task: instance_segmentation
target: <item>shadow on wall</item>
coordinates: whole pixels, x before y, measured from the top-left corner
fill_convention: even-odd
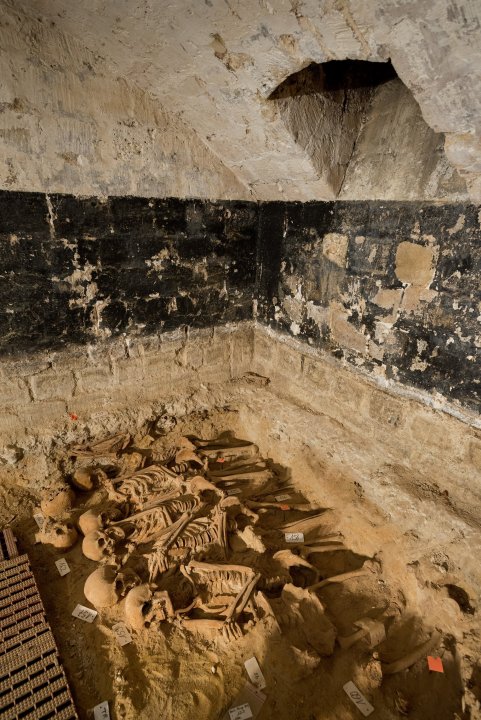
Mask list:
[[[298,144],[303,148],[319,174],[327,183],[335,197],[350,199],[425,199],[440,198],[463,199],[467,196],[465,183],[449,164],[444,153],[444,135],[433,131],[423,119],[420,109],[411,92],[398,77],[391,62],[384,63],[353,60],[343,60],[310,65],[286,79],[269,97],[277,105],[282,119]]]

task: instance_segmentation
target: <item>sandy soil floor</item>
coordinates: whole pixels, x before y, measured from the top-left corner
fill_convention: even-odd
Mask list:
[[[277,624],[282,583],[273,583],[265,594],[275,612],[244,617],[242,638],[232,642],[191,633],[180,622],[164,623],[134,633],[132,642],[120,648],[111,627],[124,618],[124,602],[101,612],[91,625],[73,617],[71,612],[78,603],[89,605],[83,594],[84,581],[97,565],[83,556],[80,541],[70,550],[61,552],[48,545],[35,543],[36,526],[31,514],[39,499],[21,483],[0,487],[2,525],[10,523],[31,561],[82,720],[92,717],[92,707],[107,699],[113,719],[215,720],[229,716],[228,710],[240,703],[239,696],[248,678],[243,662],[255,655],[266,679],[265,697],[257,716],[262,720],[345,720],[363,717],[342,689],[346,682],[353,681],[375,709],[371,717],[386,720],[406,717],[415,720],[431,720],[480,718],[481,668],[478,664],[480,628],[476,601],[468,586],[450,580],[453,569],[445,552],[408,562],[410,544],[417,540],[408,534],[383,534],[376,522],[376,509],[338,465],[321,463],[309,447],[291,439],[292,466],[278,464],[287,457],[285,445],[278,457],[272,449],[282,438],[270,441],[270,464],[286,494],[325,511],[322,520],[323,532],[340,532],[346,549],[308,556],[321,579],[364,568],[367,574],[311,591],[319,600],[323,614],[290,624],[289,619]],[[157,441],[159,450],[171,447],[182,434],[214,438],[228,428],[262,446],[254,425],[250,434],[238,414],[216,411],[183,417],[169,433]],[[380,644],[371,644],[367,636],[345,649],[338,640],[357,632],[356,621],[366,617],[382,622],[387,636]],[[386,667],[421,646],[437,629],[441,640],[406,670],[386,675]],[[272,529],[301,516],[293,507],[268,512],[261,520],[268,540]],[[99,502],[99,495],[76,492],[74,516]],[[333,628],[337,639],[332,649],[319,652],[320,644],[315,635],[319,629]],[[253,550],[246,548],[232,552],[227,562],[251,564]],[[444,673],[429,672],[426,654],[442,657]],[[71,572],[60,578],[54,562],[65,556]],[[294,575],[294,584],[301,587],[307,583],[305,574]],[[379,474],[379,483],[397,470],[387,467]],[[159,588],[172,590],[172,578],[159,581]],[[351,494],[348,505],[342,486],[348,482]],[[63,447],[54,461],[60,469]],[[176,590],[180,596],[179,577],[175,576]]]

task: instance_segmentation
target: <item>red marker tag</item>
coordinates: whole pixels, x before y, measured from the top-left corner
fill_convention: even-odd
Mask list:
[[[286,511],[290,510],[290,506],[285,504],[282,504],[279,506],[281,510]]]
[[[429,670],[433,672],[438,672],[443,673],[444,671],[442,661],[440,657],[436,657],[428,656],[427,658],[428,666]]]
[[[219,463],[223,463],[225,462],[225,458],[217,458],[217,462]]]
[[[78,415],[72,412],[69,414],[70,419],[74,421],[78,420]]]

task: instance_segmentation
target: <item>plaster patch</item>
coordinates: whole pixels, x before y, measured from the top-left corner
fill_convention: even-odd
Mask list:
[[[401,300],[403,292],[402,288],[393,289],[381,288],[377,293],[373,300],[374,304],[384,309],[389,310],[397,309]]]
[[[465,222],[465,215],[461,214],[453,227],[447,229],[447,231],[450,236],[458,232],[464,228]]]
[[[410,370],[415,371],[424,371],[426,370],[428,366],[427,362],[422,360],[418,357],[416,357],[412,362],[410,366]]]
[[[303,311],[304,307],[302,301],[298,297],[288,296],[283,299],[282,306],[287,315],[289,319],[295,323],[302,323]]]
[[[401,282],[421,287],[429,287],[434,277],[435,269],[435,249],[406,241],[400,243],[397,249],[396,256],[395,274]]]
[[[344,268],[346,264],[346,260],[348,247],[348,237],[345,235],[337,233],[329,233],[324,236],[322,246],[322,251],[324,256],[339,267]]]
[[[354,327],[348,320],[348,315],[342,305],[334,302],[330,306],[330,327],[333,338],[340,346],[353,350],[360,353],[365,354],[368,340],[365,335]]]
[[[147,260],[145,262],[148,267],[157,272],[161,272],[164,268],[164,264],[166,260],[170,257],[170,253],[168,249],[164,248],[158,253]]]
[[[311,301],[306,302],[306,308],[307,318],[313,320],[318,327],[320,327],[324,324],[328,324],[329,314],[329,309],[325,307],[318,305]]]

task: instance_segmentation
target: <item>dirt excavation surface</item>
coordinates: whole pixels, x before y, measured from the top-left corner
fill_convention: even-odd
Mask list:
[[[394,523],[387,504],[375,507],[347,455],[330,457],[335,429],[319,424],[312,431],[313,443],[305,442],[306,412],[270,398],[276,421],[267,421],[260,410],[268,392],[245,387],[242,407],[188,413],[179,418],[167,413],[129,431],[88,437],[75,444],[58,443],[49,456],[50,479],[41,493],[28,489],[24,476],[2,486],[2,526],[10,524],[30,559],[81,718],[94,718],[93,707],[107,700],[111,719],[228,720],[257,717],[261,720],[345,720],[357,718],[467,719],[480,717],[481,677],[477,596],[460,570],[464,553],[462,520],[429,498],[441,524],[446,525],[445,511],[451,513],[450,536],[428,547],[423,538],[423,523],[413,515],[417,529]],[[374,462],[371,474],[388,495],[392,478],[408,494],[411,480],[399,467]],[[91,622],[71,616],[78,604],[98,612]],[[429,670],[427,657],[440,658],[443,672]],[[61,576],[55,561],[65,558],[70,571]],[[396,500],[401,512],[406,497],[401,493]],[[316,432],[325,440],[314,443]]]

